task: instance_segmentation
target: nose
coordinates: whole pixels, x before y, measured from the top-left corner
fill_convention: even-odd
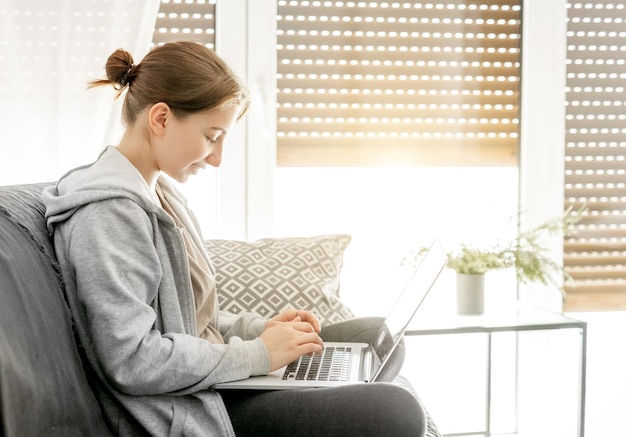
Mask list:
[[[214,143],[212,150],[205,160],[210,165],[217,168],[221,165],[222,157],[222,144],[223,143],[219,142],[215,144]]]

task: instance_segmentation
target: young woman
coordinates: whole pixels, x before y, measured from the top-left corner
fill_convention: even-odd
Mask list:
[[[380,323],[378,319],[359,319],[322,329],[312,312],[292,309],[268,320],[250,313],[235,315],[219,311],[214,272],[197,223],[184,198],[162,174],[182,183],[209,165],[219,167],[226,138],[250,104],[245,87],[217,54],[195,42],[176,42],[154,47],[137,66],[128,52],[117,49],[106,63],[106,79],[94,81],[90,86],[113,85],[124,96],[123,119],[126,130],[118,146],[108,146],[94,163],[72,170],[42,194],[51,231],[85,365],[108,426],[115,435],[193,436],[298,435],[424,435],[424,413],[414,396],[394,384],[378,383],[339,388],[281,392],[213,391],[213,384],[269,373],[302,355],[321,351],[323,340],[352,341],[369,340]],[[391,381],[401,363],[401,355],[387,377]]]

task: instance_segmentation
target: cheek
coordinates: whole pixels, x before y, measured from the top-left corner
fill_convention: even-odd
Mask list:
[[[202,155],[206,149],[204,138],[198,138],[198,136],[193,136],[188,134],[186,135],[182,135],[173,142],[173,153],[177,154],[180,159],[194,161],[198,159],[198,156],[202,157]]]
[[[194,129],[184,126],[179,129],[171,130],[167,143],[169,159],[172,164],[176,163],[177,166],[186,166],[203,159],[209,153],[210,148],[203,134]]]

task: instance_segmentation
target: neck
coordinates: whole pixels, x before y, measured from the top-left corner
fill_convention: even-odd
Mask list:
[[[141,134],[131,126],[124,134],[117,148],[137,169],[143,177],[151,190],[155,189],[157,180],[160,173],[155,164],[151,152],[150,143],[143,134]]]

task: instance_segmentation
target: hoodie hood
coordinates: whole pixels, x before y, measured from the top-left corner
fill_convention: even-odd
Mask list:
[[[137,203],[147,211],[160,215],[166,213],[158,206],[156,197],[139,172],[126,157],[113,146],[108,146],[94,163],[73,169],[60,178],[56,185],[48,187],[42,192],[42,200],[46,208],[46,217],[48,230],[51,234],[55,224],[67,220],[81,207],[88,204],[114,198],[127,198]]]

